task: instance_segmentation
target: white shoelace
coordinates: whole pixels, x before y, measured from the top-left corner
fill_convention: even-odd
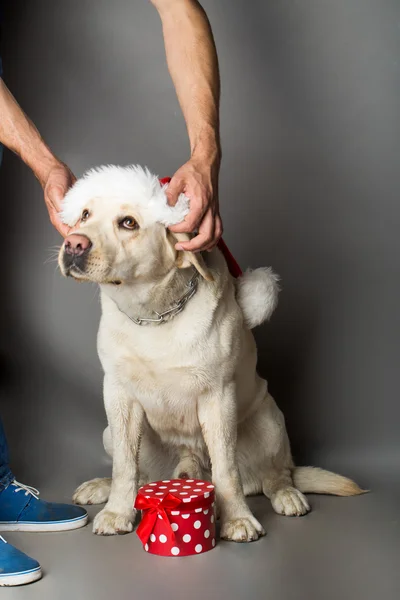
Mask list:
[[[39,496],[40,492],[36,488],[21,483],[16,480],[15,480],[10,484],[14,486],[15,486],[15,493],[22,491],[25,491],[25,496],[32,495],[35,499],[39,499]]]
[[[5,543],[6,545],[7,543],[7,542],[0,534],[0,537],[1,541]]]

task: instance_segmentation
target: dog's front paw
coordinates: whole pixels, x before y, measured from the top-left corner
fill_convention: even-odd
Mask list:
[[[279,490],[271,497],[271,502],[275,512],[282,515],[289,516],[301,516],[306,514],[311,510],[308,502],[305,496],[300,491],[293,487],[287,487],[287,488]]]
[[[93,532],[98,535],[119,535],[132,532],[135,518],[135,511],[128,514],[121,514],[108,510],[105,508],[96,515],[93,525]]]
[[[255,541],[266,534],[265,531],[259,522],[252,516],[251,517],[239,518],[224,522],[221,527],[221,538],[232,541],[239,542],[248,542]]]
[[[111,478],[95,478],[95,479],[85,482],[76,489],[72,499],[75,504],[84,505],[99,504],[107,502],[110,493],[111,485]]]

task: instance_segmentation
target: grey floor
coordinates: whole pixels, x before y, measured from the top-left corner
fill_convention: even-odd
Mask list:
[[[136,534],[118,537],[103,538],[92,535],[90,526],[80,531],[61,534],[31,534],[15,533],[7,535],[8,540],[38,559],[43,566],[44,576],[41,581],[24,588],[2,590],[1,594],[6,598],[55,598],[62,600],[71,598],[170,599],[185,598],[198,599],[211,598],[291,600],[353,598],[395,600],[400,594],[399,558],[400,552],[400,533],[398,503],[392,489],[382,487],[372,493],[359,498],[343,499],[312,496],[313,512],[304,518],[285,518],[274,514],[268,502],[262,497],[251,499],[252,508],[267,530],[267,536],[258,542],[245,545],[222,542],[211,552],[199,556],[176,559],[153,556],[143,551]],[[92,507],[89,512],[92,518],[97,509]]]
[[[111,598],[143,600],[161,598],[166,600],[207,598],[295,600],[332,600],[352,598],[359,600],[394,600],[400,597],[400,484],[395,472],[390,473],[369,459],[340,460],[339,453],[317,459],[321,465],[353,475],[363,487],[372,488],[370,493],[352,499],[311,495],[312,512],[303,518],[289,518],[275,515],[267,498],[261,497],[250,498],[251,507],[267,531],[267,536],[258,542],[246,545],[220,542],[214,550],[206,554],[188,558],[162,558],[145,553],[135,533],[119,537],[98,537],[92,534],[91,525],[79,531],[57,534],[8,533],[6,539],[41,562],[44,572],[43,580],[23,588],[3,589],[0,594],[5,598],[54,599],[86,598],[107,599]],[[13,466],[18,478],[41,489],[41,496],[50,500],[69,501],[74,488],[85,479],[110,473],[110,465],[101,445],[101,434],[104,424],[100,409],[101,397],[66,384],[47,369],[32,363],[29,374],[21,369],[9,370],[10,378],[2,384],[7,396],[2,404],[11,446],[17,459]],[[34,401],[26,405],[26,397],[33,391],[41,394],[39,412]],[[90,507],[91,520],[99,508]]]

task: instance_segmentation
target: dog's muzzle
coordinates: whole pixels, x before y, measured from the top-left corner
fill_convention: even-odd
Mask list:
[[[75,267],[77,271],[84,272],[86,265],[88,255],[92,246],[91,242],[87,236],[79,234],[72,234],[66,237],[64,242],[63,265],[67,274]]]

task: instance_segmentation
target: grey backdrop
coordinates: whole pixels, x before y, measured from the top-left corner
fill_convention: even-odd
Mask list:
[[[261,369],[286,416],[296,461],[340,470],[374,491],[358,499],[311,498],[315,511],[305,519],[277,518],[264,498],[253,499],[252,506],[270,533],[264,540],[246,547],[223,543],[208,556],[169,561],[145,555],[135,535],[110,539],[95,538],[88,529],[64,535],[13,534],[7,538],[40,560],[47,574],[41,583],[17,592],[34,596],[107,598],[113,593],[122,598],[200,598],[202,593],[215,597],[294,599],[301,598],[397,598],[400,590],[397,566],[399,547],[398,503],[400,455],[398,369],[400,350],[399,124],[400,6],[396,0],[204,0],[217,42],[222,80],[221,114],[223,151],[220,191],[226,241],[243,267],[270,265],[283,277],[280,304],[270,324],[257,331]],[[5,8],[3,51],[4,79],[53,149],[79,175],[89,167],[105,163],[143,163],[162,176],[171,174],[188,158],[188,141],[184,124],[166,66],[159,17],[146,0],[65,0],[15,0]],[[95,346],[99,309],[96,288],[61,279],[49,251],[61,242],[48,220],[40,188],[26,167],[7,152],[0,177],[2,282],[1,307],[1,408],[12,448],[13,466],[19,479],[40,487],[47,498],[66,500],[81,480],[110,472],[100,443],[105,420],[101,395],[102,376]],[[1,593],[14,597],[15,589]]]

